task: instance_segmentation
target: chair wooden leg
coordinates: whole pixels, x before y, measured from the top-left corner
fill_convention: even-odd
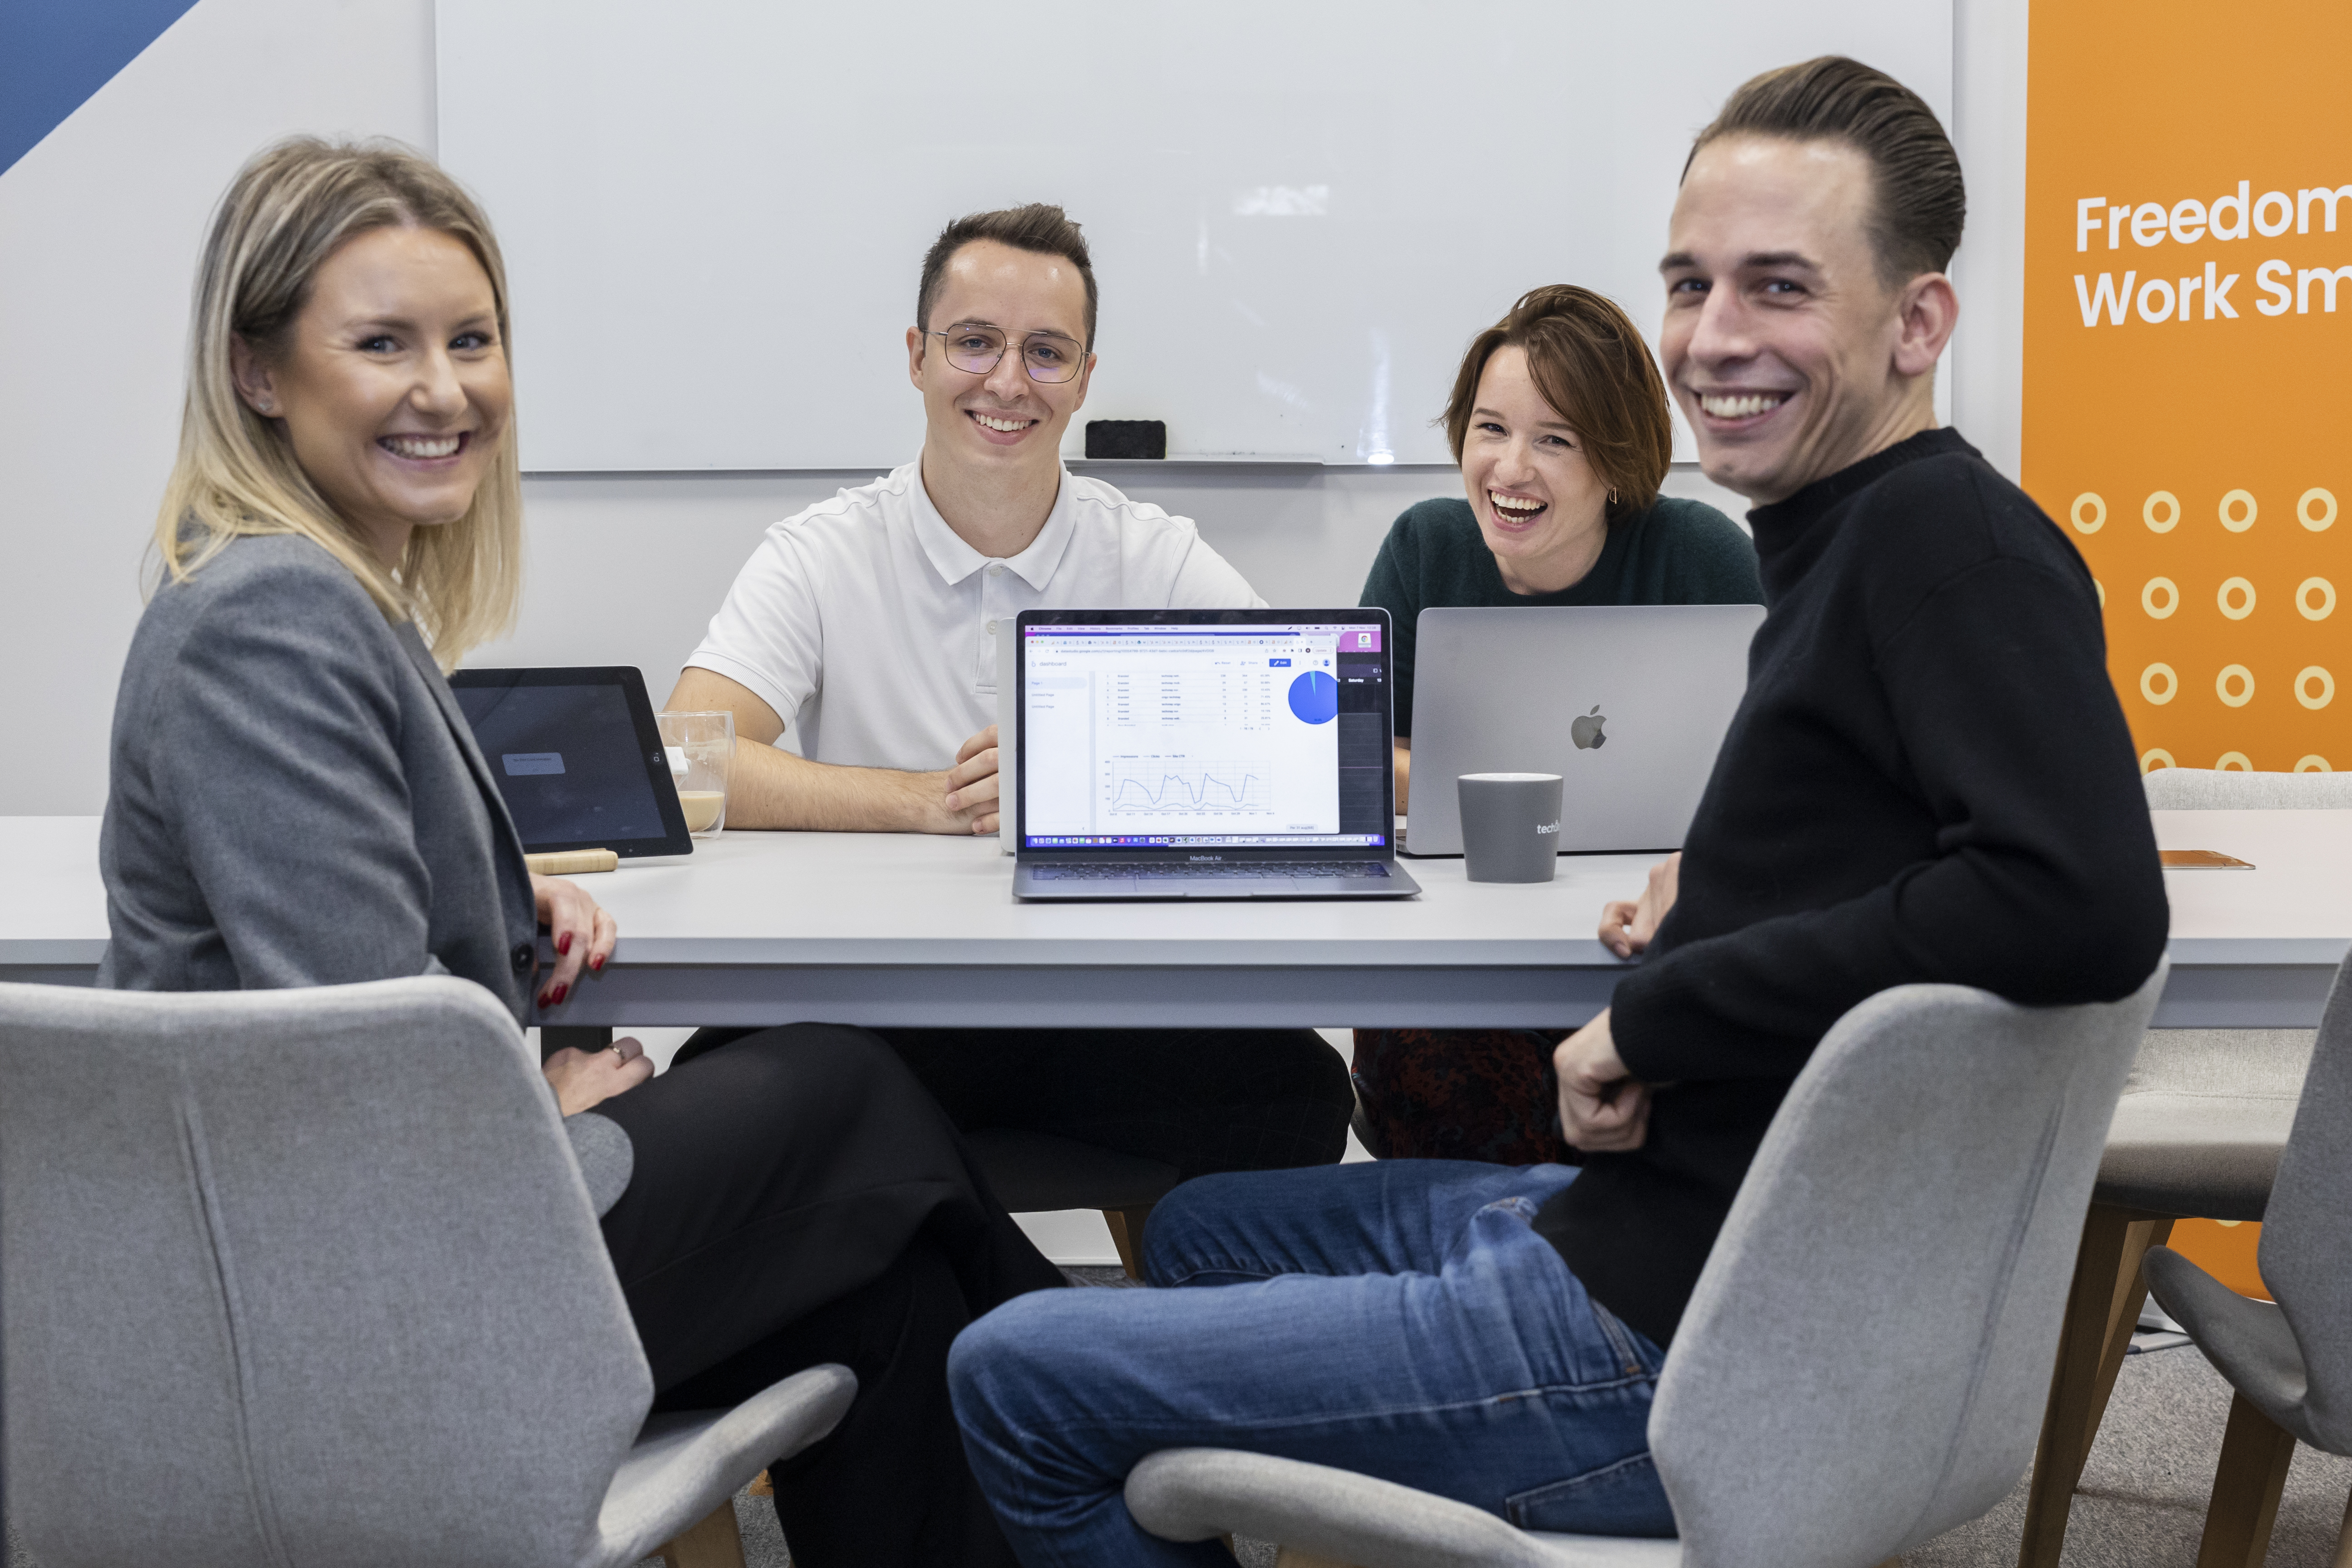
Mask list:
[[[2266,1554],[2296,1440],[2241,1394],[2233,1394],[2209,1510],[2197,1558],[2198,1568],[2260,1568]]]
[[[694,1526],[665,1543],[655,1554],[670,1568],[745,1568],[742,1543],[731,1498]]]
[[[1125,1209],[1106,1209],[1101,1211],[1125,1271],[1130,1279],[1140,1280],[1139,1252],[1146,1221],[1154,1205],[1147,1205]]]
[[[1335,1560],[1309,1554],[1289,1547],[1281,1547],[1277,1549],[1276,1568],[1353,1568],[1349,1565]]]
[[[2095,1203],[2087,1215],[2066,1309],[2045,1418],[2032,1474],[2019,1561],[2020,1568],[2057,1568],[2073,1498],[2147,1292],[2139,1264],[2147,1249],[2168,1238],[2174,1220],[2169,1217]]]

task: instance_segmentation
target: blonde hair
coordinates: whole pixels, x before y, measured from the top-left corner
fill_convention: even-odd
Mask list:
[[[282,140],[248,161],[223,198],[207,238],[195,285],[181,440],[156,524],[155,547],[169,578],[184,582],[238,536],[292,533],[313,540],[352,572],[390,621],[413,619],[444,668],[512,622],[520,585],[521,491],[512,419],[467,513],[454,523],[414,530],[396,572],[388,571],[328,503],[302,469],[281,426],[247,405],[233,383],[231,343],[239,337],[265,359],[281,353],[323,263],[350,239],[374,229],[409,226],[446,233],[468,247],[492,285],[501,346],[509,342],[509,310],[502,258],[487,217],[467,193],[429,160],[393,141],[332,142],[308,136]]]

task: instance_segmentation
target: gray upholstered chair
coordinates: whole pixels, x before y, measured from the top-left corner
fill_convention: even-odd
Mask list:
[[[812,1367],[731,1409],[648,1416],[651,1378],[554,1104],[513,1019],[481,988],[452,978],[418,978],[308,991],[152,995],[0,984],[0,1385],[11,1522],[42,1568],[215,1568],[281,1562],[605,1568],[664,1551],[677,1568],[740,1568],[730,1498],[765,1465],[829,1433],[856,1393],[845,1368]]]
[[[2242,1298],[2169,1247],[2152,1247],[2143,1267],[2154,1294],[2233,1386],[2234,1394],[2198,1562],[2255,1568],[2263,1562],[2296,1440],[2336,1453],[2352,1455],[2352,984],[2349,960],[2330,994],[2290,1136],[2277,1163],[2259,1250],[2262,1276],[2276,1304]],[[2352,1501],[2348,1504],[2334,1562],[2352,1564]]]
[[[2147,1295],[2139,1264],[2147,1248],[2167,1240],[2177,1219],[2192,1216],[2234,1222],[2261,1220],[2313,1047],[2309,1030],[2158,1029],[2149,1032],[2119,1104],[2085,1224],[2029,1498],[2020,1556],[2021,1568],[2057,1568],[2073,1498]],[[2286,773],[2166,768],[2145,775],[2147,802],[2154,810],[2352,809],[2352,773]]]
[[[2025,1469],[2084,1212],[2111,1110],[2163,984],[2162,967],[2133,996],[2111,1005],[2031,1010],[1961,986],[1903,986],[1864,1002],[1831,1029],[1782,1105],[1713,1250],[1667,1358],[1648,1432],[1675,1513],[1680,1539],[1646,1541],[1523,1533],[1481,1510],[1321,1466],[1213,1449],[1171,1450],[1147,1458],[1129,1476],[1125,1499],[1142,1528],[1171,1540],[1238,1532],[1358,1568],[1565,1568],[1622,1564],[1695,1568],[1865,1568],[1991,1508]]]
[[[1151,1208],[1179,1183],[1181,1173],[1171,1165],[1053,1134],[1013,1129],[982,1129],[968,1135],[967,1142],[999,1201],[1013,1214],[1091,1208],[1101,1211],[1122,1266],[1130,1278],[1139,1279],[1139,1251],[1145,1224]]]

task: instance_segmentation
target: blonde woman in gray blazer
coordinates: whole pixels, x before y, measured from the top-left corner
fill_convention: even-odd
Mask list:
[[[573,882],[534,876],[442,669],[510,618],[521,552],[503,269],[487,218],[452,181],[405,148],[292,140],[257,156],[223,199],[201,264],[181,450],[158,524],[163,578],[136,633],[119,696],[101,855],[112,935],[101,984],[149,991],[304,986],[446,973],[483,984],[525,1022],[602,969],[618,937],[613,919]],[[969,1475],[947,1401],[944,1357],[962,1324],[1011,1295],[1061,1281],[992,1200],[943,1115],[888,1049],[862,1030],[807,1025],[761,1032],[655,1076],[633,1039],[599,1052],[559,1051],[546,1066],[655,1376],[658,1409],[731,1404],[800,1366],[836,1360],[858,1373],[860,1394],[836,1434],[774,1471],[777,1510],[798,1564],[1013,1562]],[[544,928],[558,956],[544,973],[535,959]]]

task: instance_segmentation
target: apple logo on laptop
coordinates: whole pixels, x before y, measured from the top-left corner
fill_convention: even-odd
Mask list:
[[[1573,720],[1570,728],[1571,740],[1578,749],[1598,749],[1606,742],[1607,737],[1602,730],[1607,719],[1600,713],[1600,705],[1596,704],[1590,713]]]

